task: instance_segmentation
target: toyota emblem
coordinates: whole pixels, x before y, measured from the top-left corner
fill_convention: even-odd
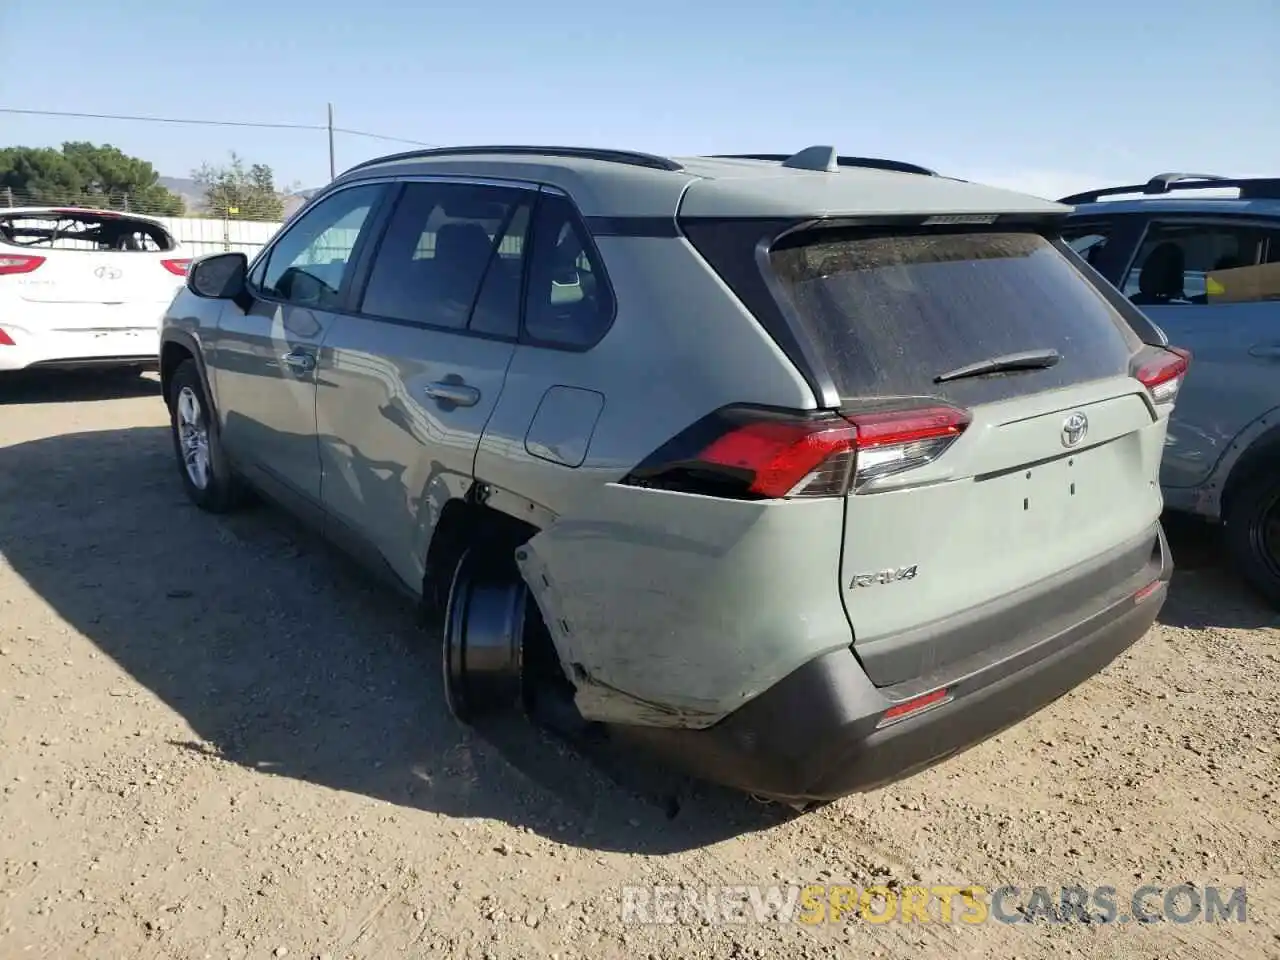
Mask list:
[[[1069,415],[1063,423],[1061,431],[1061,440],[1064,447],[1073,447],[1078,445],[1085,437],[1088,431],[1088,420],[1084,413],[1078,411]]]
[[[102,265],[95,269],[94,274],[98,279],[107,280],[115,280],[120,279],[122,275],[122,271],[114,267],[106,265]]]

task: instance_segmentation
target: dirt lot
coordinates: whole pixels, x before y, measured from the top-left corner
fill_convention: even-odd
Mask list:
[[[1175,532],[1179,574],[1159,627],[1105,673],[1017,728],[906,783],[793,818],[613,753],[587,759],[516,724],[479,733],[457,726],[442,705],[434,645],[397,601],[269,508],[219,521],[188,506],[181,494],[155,383],[75,378],[0,386],[0,957],[112,958],[423,957],[1144,957],[1280,957],[1280,621],[1221,573],[1213,542],[1194,530]],[[1248,922],[1119,924],[754,924],[623,924],[619,902],[624,884],[922,884],[1116,887],[1121,907],[1141,884],[1248,885]]]

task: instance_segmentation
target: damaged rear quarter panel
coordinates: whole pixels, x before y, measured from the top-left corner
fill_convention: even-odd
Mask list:
[[[706,727],[812,658],[849,645],[852,638],[838,588],[843,500],[744,502],[605,484],[569,518],[563,516],[527,544],[520,566],[544,615],[564,664],[578,688],[578,708],[590,719],[622,723]]]

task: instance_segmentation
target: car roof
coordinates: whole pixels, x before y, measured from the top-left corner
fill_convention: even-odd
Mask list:
[[[800,217],[1001,214],[1062,215],[1070,209],[1051,201],[942,176],[905,162],[839,156],[831,147],[811,147],[796,154],[666,157],[629,151],[527,146],[465,147],[415,151],[374,159],[351,169],[335,180],[335,184],[388,176],[439,175],[525,180],[550,185],[571,194],[585,216],[626,217],[673,217],[678,209],[682,215],[705,217]]]
[[[43,214],[85,216],[115,219],[124,218],[159,224],[153,217],[131,212],[62,206],[53,206],[45,207],[30,206],[26,207],[0,207],[0,217],[41,215]]]
[[[1224,213],[1265,216],[1280,216],[1280,178],[1257,177],[1243,178],[1206,174],[1170,172],[1158,174],[1141,184],[1117,185],[1086,191],[1061,198],[1060,202],[1074,207],[1073,218],[1101,215],[1162,213],[1219,215]],[[1200,194],[1180,196],[1183,192]],[[1234,195],[1224,195],[1224,191],[1231,191]]]
[[[1253,199],[1243,200],[1231,197],[1150,197],[1138,199],[1101,200],[1095,202],[1076,205],[1072,213],[1072,218],[1092,217],[1102,215],[1148,214],[1154,212],[1168,214],[1220,215],[1226,213],[1234,215],[1249,215],[1265,217],[1280,217],[1280,200],[1264,199]]]

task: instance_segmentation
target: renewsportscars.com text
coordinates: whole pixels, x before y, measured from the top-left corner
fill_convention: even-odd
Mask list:
[[[1244,887],[1199,886],[1187,882],[1168,888],[1146,884],[1122,895],[1115,886],[1000,886],[992,888],[976,885],[890,886],[815,885],[801,886],[630,886],[622,888],[621,909],[623,923],[658,924],[702,924],[797,923],[811,925],[857,921],[882,924],[902,923],[982,924],[987,923],[1144,923],[1247,922],[1247,895]]]

